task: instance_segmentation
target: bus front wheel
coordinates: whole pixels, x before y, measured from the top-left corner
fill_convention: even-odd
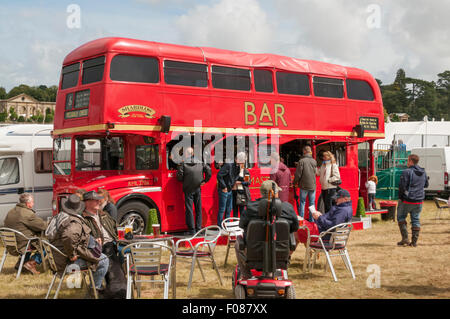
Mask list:
[[[133,234],[144,234],[147,226],[148,220],[148,213],[150,208],[145,204],[139,201],[129,201],[122,205],[118,210],[119,224],[128,225],[126,224],[133,223]]]

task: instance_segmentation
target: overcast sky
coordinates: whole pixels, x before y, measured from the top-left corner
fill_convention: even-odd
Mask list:
[[[18,84],[39,85],[54,85],[58,83],[62,60],[69,52],[85,42],[102,37],[116,36],[195,46],[207,46],[256,53],[272,53],[303,59],[312,59],[362,68],[386,83],[392,83],[397,69],[403,68],[408,76],[434,81],[437,74],[450,69],[450,0],[419,1],[415,0],[215,0],[208,1],[192,0],[76,0],[66,1],[24,0],[10,1],[0,0],[0,85],[9,90]]]

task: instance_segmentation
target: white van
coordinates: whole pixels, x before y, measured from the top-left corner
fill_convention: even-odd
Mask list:
[[[418,165],[424,168],[429,178],[429,187],[425,189],[426,193],[431,195],[448,195],[450,191],[449,177],[450,173],[450,147],[432,147],[430,148],[416,148],[411,150],[411,154],[415,154],[419,156],[419,163]]]
[[[53,125],[32,124],[18,124],[0,127],[0,227],[3,226],[4,220],[7,214],[18,202],[19,195],[24,192],[31,193],[34,197],[35,204],[34,209],[39,216],[45,220],[53,214],[51,208],[53,187],[52,178],[52,141],[51,132],[53,129]]]

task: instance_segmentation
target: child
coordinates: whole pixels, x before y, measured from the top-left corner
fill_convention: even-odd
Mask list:
[[[368,190],[369,210],[377,209],[376,206],[375,198],[376,192],[376,186],[378,182],[378,180],[377,176],[373,175],[374,176],[369,177],[368,181],[365,184],[365,185]]]

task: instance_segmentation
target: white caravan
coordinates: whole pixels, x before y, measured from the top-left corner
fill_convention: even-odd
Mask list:
[[[433,147],[429,148],[416,148],[411,150],[411,154],[415,154],[419,156],[420,160],[418,165],[424,168],[429,178],[429,187],[425,189],[426,193],[436,195],[443,195],[447,196],[450,192],[449,176],[450,174],[450,147]]]
[[[25,192],[33,195],[35,203],[34,209],[38,215],[44,219],[52,215],[52,194],[53,190],[52,175],[52,141],[51,132],[53,129],[53,125],[32,124],[19,124],[0,127],[0,227],[3,226],[6,215],[18,202],[19,195]]]

